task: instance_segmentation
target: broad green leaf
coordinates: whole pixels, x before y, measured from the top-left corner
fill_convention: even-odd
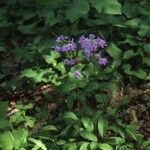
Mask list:
[[[6,13],[7,15],[7,9],[6,9],[2,7],[0,10],[0,20],[6,19],[5,18]]]
[[[98,143],[96,142],[91,142],[90,145],[90,149],[92,150],[96,150],[98,146]]]
[[[5,118],[7,110],[8,105],[8,101],[0,101],[0,118]]]
[[[77,20],[81,17],[84,17],[88,12],[90,8],[90,7],[87,1],[85,0],[81,0],[83,1],[79,0],[74,2],[76,3],[73,5],[72,6],[69,10],[66,11],[66,16],[72,23]]]
[[[51,23],[53,18],[54,20],[55,18],[55,16],[54,11],[50,11],[50,9],[46,8],[41,10],[38,12],[38,14],[41,18],[44,17],[45,19],[46,24],[49,23]]]
[[[34,127],[35,119],[33,117],[27,116],[24,118],[26,119],[26,123],[29,127],[33,128]]]
[[[94,113],[92,117],[92,121],[95,127],[96,126],[97,126],[98,121],[101,116],[102,116],[102,112],[100,111],[98,111]]]
[[[76,115],[72,112],[67,112],[64,114],[64,118],[67,119],[72,119],[77,121],[78,119]]]
[[[77,88],[78,84],[77,86],[77,81],[74,79],[72,79],[66,82],[62,85],[59,87],[59,89],[62,93],[62,91],[65,93],[67,93]]]
[[[37,147],[41,148],[43,150],[47,150],[47,149],[45,145],[42,141],[32,138],[27,139],[32,142],[36,145],[37,145]]]
[[[142,23],[139,28],[138,34],[142,37],[150,37],[150,26],[146,24],[144,24]]]
[[[66,71],[65,67],[63,63],[58,63],[55,68],[56,68],[63,74],[67,73],[66,72]]]
[[[26,20],[30,19],[36,16],[36,11],[34,11],[30,9],[26,10],[28,11],[24,10],[23,17],[23,19]]]
[[[93,133],[85,130],[84,130],[80,132],[80,136],[85,139],[95,142],[97,142],[98,139],[97,138]]]
[[[150,53],[150,44],[144,44],[143,48],[146,53]]]
[[[136,142],[138,140],[137,137],[136,131],[133,130],[129,128],[127,128],[126,131]]]
[[[24,121],[25,121],[25,117],[21,114],[23,113],[19,111],[20,112],[17,112],[11,116],[10,117],[10,121],[15,124],[18,124]]]
[[[52,50],[51,50],[49,54],[44,54],[42,55],[45,60],[48,64],[53,64],[53,66],[56,66],[57,63],[56,58],[57,60],[60,56],[60,53],[56,51]]]
[[[36,3],[38,6],[44,6],[44,8],[47,7],[50,9],[54,9],[57,8],[58,9],[64,6],[64,2],[65,4],[66,0],[37,0]]]
[[[67,136],[71,129],[72,132],[72,126],[70,125],[66,127],[61,131],[60,135],[63,137],[63,136]]]
[[[107,101],[108,100],[108,96],[105,94],[96,94],[95,97],[97,102],[99,102],[103,103]]]
[[[128,51],[125,51],[123,58],[125,59],[129,59],[137,55],[137,53],[135,53],[131,50],[126,50]]]
[[[126,64],[122,66],[122,68],[126,74],[131,75],[134,73],[131,71],[131,65],[130,64]]]
[[[102,118],[100,118],[98,122],[98,130],[102,138],[103,138],[108,128],[108,121]]]
[[[140,19],[135,19],[137,18],[126,21],[126,23],[125,24],[130,27],[136,29],[138,28],[140,21]]]
[[[121,4],[117,1],[119,0],[100,0],[102,1],[96,0],[89,0],[91,1],[91,5],[95,8],[96,8],[96,9],[99,13],[110,14],[116,15],[121,14]]]
[[[28,134],[27,130],[26,130],[22,128],[15,130],[12,132],[14,139],[14,148],[18,149],[24,147],[27,142],[27,138]]]
[[[88,84],[85,89],[86,92],[91,92],[98,89],[98,87],[99,87],[97,82],[92,82],[88,83]]]
[[[30,69],[26,69],[22,72],[22,76],[25,77],[31,78],[36,76],[36,72],[34,70]]]
[[[132,3],[132,1],[127,1],[122,5],[122,9],[123,15],[124,13],[127,17],[128,18],[135,18],[136,16],[140,14],[138,10],[139,6],[137,3]],[[135,9],[133,9],[133,4],[134,6]]]
[[[142,146],[143,150],[149,150],[150,148],[150,140],[146,140],[148,141],[144,141],[142,144]]]
[[[108,144],[102,143],[104,144],[99,144],[98,147],[102,150],[113,150],[113,147]]]
[[[88,147],[89,143],[88,142],[84,142],[81,146],[79,150],[88,150]]]
[[[147,75],[147,73],[142,69],[138,69],[138,70],[133,72],[133,76],[134,75],[139,78],[141,79],[145,79]]]
[[[88,131],[92,132],[94,130],[94,126],[92,121],[91,120],[91,119],[86,117],[85,119],[85,117],[81,119],[81,121],[84,126]]]
[[[0,130],[7,128],[8,128],[12,127],[10,125],[10,123],[7,119],[3,118],[0,118]]]
[[[5,47],[0,45],[0,52],[5,52],[6,51]]]
[[[35,24],[32,24],[28,25],[22,25],[18,26],[18,28],[17,29],[24,34],[35,34],[36,33],[36,29]]]
[[[77,144],[75,143],[69,143],[67,144],[66,144],[64,149],[67,150],[77,150]]]
[[[107,53],[112,57],[115,59],[119,59],[122,55],[122,51],[114,44],[112,42],[106,49]]]
[[[9,132],[11,131],[0,134],[0,149],[5,150],[13,150],[14,138],[11,132]]]
[[[124,139],[120,137],[110,137],[109,140],[110,140],[109,144],[116,145],[121,145],[125,143],[125,139]]]
[[[150,80],[150,73],[149,73],[146,78],[146,80]]]
[[[46,126],[41,130],[44,131],[57,131],[59,130],[55,127],[57,126],[52,125],[48,125]]]
[[[110,106],[108,108],[107,106],[107,111],[108,115],[113,116],[116,114],[116,108],[114,108]]]
[[[143,63],[148,65],[149,67],[150,65],[150,57],[144,57],[143,62]]]
[[[33,108],[33,104],[31,103],[28,104],[23,106],[23,109],[26,110]]]

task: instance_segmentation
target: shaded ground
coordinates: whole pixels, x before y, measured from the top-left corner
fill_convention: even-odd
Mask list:
[[[146,137],[144,138],[149,138],[150,136],[150,83],[145,83],[140,86],[141,87],[136,87],[131,85],[127,85],[124,89],[123,96],[128,96],[129,100],[130,100],[128,104],[124,107],[120,107],[119,110],[120,108],[123,112],[123,117],[125,122],[131,123],[131,122],[136,124],[137,126],[137,130],[138,130]],[[20,101],[25,104],[29,102],[31,102],[31,99],[36,105],[44,107],[48,112],[52,115],[51,112],[57,110],[59,106],[56,103],[45,101],[44,93],[51,94],[53,91],[54,90],[52,86],[48,84],[46,85],[39,85],[33,90],[25,90],[9,95],[9,105],[7,113],[7,117],[11,116],[14,113],[18,111],[15,107],[17,101]],[[37,124],[38,128],[48,119],[49,115],[48,115],[43,119],[43,123],[41,120],[41,123]],[[117,93],[114,95],[118,95],[121,93]],[[54,117],[56,117],[55,116],[51,116]],[[1,96],[0,99],[2,98]]]

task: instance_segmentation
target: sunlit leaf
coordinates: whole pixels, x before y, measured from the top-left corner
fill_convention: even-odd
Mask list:
[[[80,132],[80,136],[85,139],[95,142],[97,142],[98,139],[97,138],[93,133],[85,130],[84,130]]]
[[[98,130],[102,138],[103,138],[108,128],[108,121],[102,118],[100,120],[99,118],[98,125]]]

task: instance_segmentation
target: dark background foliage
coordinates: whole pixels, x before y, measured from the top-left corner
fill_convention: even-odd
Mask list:
[[[142,83],[147,83],[150,79],[150,42],[150,4],[149,0],[1,0],[0,3],[0,99],[8,102],[9,98],[19,91],[31,89],[42,84],[51,84],[55,86],[60,85],[66,71],[63,64],[59,62],[60,56],[53,51],[55,39],[58,35],[67,35],[78,39],[79,35],[92,33],[103,37],[108,43],[105,53],[109,60],[108,66],[102,70],[101,77],[97,78],[91,78],[89,83],[84,81],[76,84],[69,82],[59,87],[54,95],[44,95],[47,100],[51,98],[54,103],[59,96],[59,100],[63,98],[67,99],[67,105],[61,104],[60,110],[54,116],[60,114],[69,109],[76,108],[78,104],[73,104],[73,99],[84,100],[89,97],[88,105],[96,109],[105,109],[103,113],[108,112],[103,118],[108,118],[109,122],[119,125],[121,131],[117,131],[117,135],[121,136],[120,132],[125,130],[124,134],[128,134],[135,140],[133,143],[129,140],[127,145],[123,149],[133,149],[135,141],[140,139],[130,127],[126,126],[119,121],[114,121],[117,117],[122,119],[120,113],[107,102],[103,104],[104,100],[105,101],[111,97],[109,92],[105,92],[109,89],[113,89],[112,82],[119,81],[125,85],[132,84],[138,86]],[[69,130],[80,141],[81,137],[96,142],[97,138],[95,135],[84,132],[79,136],[77,134],[82,123],[88,131],[94,130],[93,123],[95,127],[94,117],[99,113],[92,115],[93,122],[90,121],[91,118],[82,118],[82,116],[92,113],[82,108],[81,114],[76,116],[74,113],[69,112],[66,118],[73,119],[70,124],[67,121],[63,122],[56,118],[55,123],[57,122],[60,130],[58,135],[54,134],[47,136],[54,137],[64,137],[61,139],[69,138],[68,134]],[[8,148],[5,140],[12,134],[17,137],[27,138],[27,132],[22,128],[18,130],[16,127],[23,122],[27,122],[27,125],[32,128],[34,123],[35,117],[38,121],[46,114],[45,110],[36,109],[37,113],[33,118],[28,116],[24,117],[26,111],[34,107],[30,105],[19,105],[20,115],[18,118],[16,116],[11,118],[11,123],[15,123],[15,130],[1,134],[1,142],[10,150],[14,147],[17,149],[24,147],[26,141],[13,145]],[[45,144],[55,150],[60,143],[65,141],[60,141],[55,145],[52,138],[52,148],[48,142]],[[10,130],[9,124],[6,120],[3,122],[9,126],[0,128],[0,132]],[[40,142],[32,138],[28,141],[41,145],[42,150],[46,149]],[[141,147],[135,144],[135,148],[146,147],[144,150],[149,150],[145,142]],[[56,126],[48,126],[45,130],[57,130]],[[87,67],[92,75],[94,73],[92,64]],[[104,148],[112,149],[107,145],[100,145],[100,148],[107,150]],[[107,126],[108,122],[104,119],[99,122]],[[117,138],[116,142],[124,143],[124,139]],[[106,137],[99,137],[104,141],[110,136],[107,133]],[[79,85],[80,90],[76,95],[76,91]],[[101,133],[104,130],[95,128]],[[86,125],[91,123],[92,129]],[[28,114],[34,114],[34,110]],[[83,150],[85,145],[88,143],[83,143]],[[76,149],[71,144],[72,149]],[[98,103],[102,104],[99,108]],[[35,138],[39,137],[38,133]],[[126,104],[126,99],[123,99]]]
[[[46,67],[46,63],[42,56],[50,50],[53,43],[53,39],[58,35],[62,34],[67,35],[77,36],[84,33],[95,33],[100,35],[106,39],[109,45],[108,54],[113,58],[112,67],[117,69],[120,73],[124,74],[124,73],[137,78],[149,80],[150,77],[148,72],[149,62],[149,43],[148,43],[150,35],[149,24],[150,19],[149,2],[146,0],[141,1],[135,0],[129,1],[119,0],[110,1],[108,0],[99,2],[98,0],[57,0],[53,1],[43,0],[44,1],[36,0],[2,0],[0,3],[0,54],[1,59],[0,82],[1,86],[5,86],[7,80],[13,80],[19,86],[20,82],[18,77],[22,69],[33,67],[44,68]],[[118,48],[119,53],[115,55],[116,48]],[[12,81],[11,82],[9,87],[13,86]]]

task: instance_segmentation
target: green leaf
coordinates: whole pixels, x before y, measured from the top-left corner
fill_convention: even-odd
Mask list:
[[[112,57],[115,59],[119,59],[122,55],[122,51],[114,44],[112,42],[106,49],[107,53]]]
[[[92,150],[96,150],[98,146],[98,143],[96,142],[91,142],[90,145],[90,149]]]
[[[30,69],[26,69],[22,72],[22,76],[25,77],[31,78],[36,76],[36,72],[34,70]]]
[[[126,131],[135,141],[139,140],[137,138],[137,134],[136,133],[133,129],[127,128],[126,127]]]
[[[102,150],[113,150],[113,147],[108,144],[102,143],[104,144],[99,144],[98,147]]]
[[[132,19],[127,21],[126,22],[125,24],[130,27],[136,29],[138,28],[140,21],[139,19],[135,18],[136,19]]]
[[[5,118],[7,110],[8,105],[8,101],[0,101],[0,118]]]
[[[67,144],[66,144],[64,149],[67,150],[77,150],[77,144],[75,143],[69,143]]]
[[[36,16],[36,11],[29,10],[25,11],[27,10],[24,10],[23,17],[24,20],[27,20],[32,18]]]
[[[29,25],[22,25],[18,26],[18,30],[24,34],[35,34],[36,33],[36,29],[35,24],[31,24]]]
[[[125,51],[123,58],[124,59],[129,59],[137,55],[137,53],[135,53],[131,50],[126,50],[128,51]]]
[[[85,91],[87,92],[91,92],[98,89],[99,87],[97,82],[92,82],[88,83],[88,85],[86,87]]]
[[[10,123],[7,119],[3,118],[0,118],[0,131],[1,129],[10,128]]]
[[[66,71],[65,67],[63,63],[58,63],[56,67],[54,68],[56,68],[63,74],[67,73],[66,72]]]
[[[28,104],[23,106],[23,110],[27,110],[33,108],[33,104],[31,103]]]
[[[53,125],[49,125],[45,126],[42,130],[43,131],[58,131],[58,129]]]
[[[41,10],[40,10],[38,14],[42,19],[44,17],[47,25],[47,23],[51,23],[53,18],[54,20],[55,18],[55,16],[54,11],[50,11],[50,10],[46,8]]]
[[[150,65],[150,58],[148,57],[144,57],[143,62],[143,63],[148,65],[149,67]]]
[[[124,139],[120,137],[111,137],[109,138],[110,140],[109,144],[117,145],[121,145],[125,143],[125,139]]]
[[[35,143],[39,150],[40,147],[42,150],[47,150],[46,146],[45,145],[42,141],[32,138],[29,138],[28,140],[34,143]]]
[[[85,139],[95,142],[97,142],[98,139],[97,138],[93,133],[85,130],[84,130],[80,132],[80,136],[84,138]]]
[[[27,142],[27,138],[28,134],[27,130],[26,130],[22,128],[15,130],[12,132],[14,139],[14,148],[18,149],[24,147]]]
[[[0,45],[0,52],[5,52],[6,50],[4,46]]]
[[[77,80],[73,79],[72,79],[70,80],[69,80],[59,87],[59,90],[62,92],[67,93],[77,88],[78,84],[77,86]]]
[[[48,64],[53,64],[53,66],[56,66],[57,63],[56,58],[57,60],[60,56],[60,53],[56,51],[51,50],[49,54],[44,54],[42,55],[45,60]]]
[[[81,146],[79,150],[88,150],[88,147],[89,143],[88,142],[84,142]]]
[[[123,14],[124,14],[129,18],[134,18],[141,13],[138,12],[138,4],[134,3],[131,2],[133,1],[126,1],[122,6],[122,10]],[[133,9],[133,4],[134,6],[135,9]]]
[[[72,119],[77,121],[78,119],[76,115],[72,112],[67,112],[64,114],[64,118],[67,119]]]
[[[84,126],[88,131],[92,132],[94,130],[94,126],[92,121],[91,120],[91,119],[86,117],[85,119],[85,117],[81,119],[81,121]]]
[[[95,97],[97,102],[99,102],[103,103],[107,101],[108,100],[108,96],[105,94],[96,94]]]
[[[149,150],[150,148],[150,140],[146,140],[148,141],[144,141],[142,144],[142,149],[145,150]]]
[[[132,75],[133,72],[131,70],[131,65],[130,64],[126,64],[122,66],[122,68],[126,74],[131,75]]]
[[[143,48],[146,53],[150,53],[150,44],[144,44]]]
[[[115,115],[117,110],[115,110],[117,109],[110,106],[108,108],[107,106],[107,111],[108,115],[113,116]]]
[[[104,135],[106,132],[108,128],[108,121],[102,118],[100,120],[99,118],[98,125],[98,130],[102,138],[104,137]]]
[[[11,132],[6,132],[1,134],[0,135],[0,149],[5,150],[13,150],[14,138]]]
[[[66,11],[66,16],[72,23],[79,19],[80,17],[84,17],[88,12],[90,8],[90,7],[87,1],[85,0],[81,0],[83,1],[77,0],[79,1],[74,1],[76,2],[72,7],[71,9],[70,7],[70,9]]]
[[[28,126],[32,128],[33,126],[34,128],[35,119],[32,117],[28,116],[24,117],[26,118],[26,123]]]
[[[150,29],[149,25],[145,24],[142,23],[139,28],[138,34],[142,37],[150,37]]]
[[[134,75],[139,78],[141,79],[145,79],[147,75],[147,73],[142,69],[138,69],[138,70],[133,72],[133,76]]]
[[[116,15],[121,14],[121,4],[117,1],[119,0],[100,0],[102,1],[96,0],[91,0],[91,3],[92,5],[99,13],[110,14]]]

